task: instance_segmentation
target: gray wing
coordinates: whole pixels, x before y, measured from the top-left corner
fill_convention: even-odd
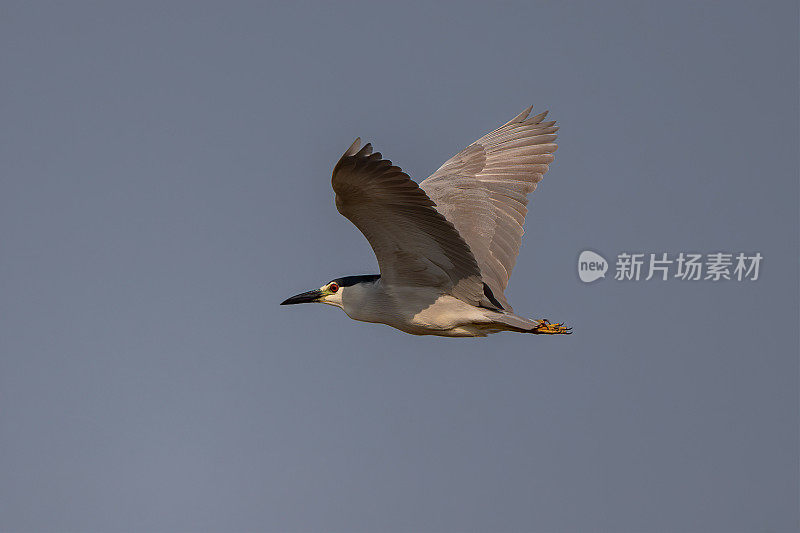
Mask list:
[[[554,159],[556,131],[555,121],[542,122],[547,112],[528,118],[531,106],[509,122],[473,143],[450,159],[428,178],[419,185],[436,204],[438,209],[456,228],[471,249],[480,267],[483,280],[491,289],[494,295],[506,309],[511,310],[503,294],[515,263],[519,251],[527,209],[527,195],[534,190]]]
[[[435,209],[434,203],[407,174],[377,153],[373,153],[370,143],[360,148],[360,137],[344,154],[334,168],[332,182],[338,211],[352,222],[367,238],[378,260],[382,279],[391,285],[435,287],[476,306],[483,297],[483,285],[478,264],[468,246],[451,223]]]

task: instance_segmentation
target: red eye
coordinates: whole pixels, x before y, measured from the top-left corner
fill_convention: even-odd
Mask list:
[[[336,293],[339,289],[339,287],[337,283],[332,283],[329,285],[329,289],[332,293]]]

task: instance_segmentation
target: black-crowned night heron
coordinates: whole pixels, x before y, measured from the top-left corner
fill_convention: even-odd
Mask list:
[[[340,307],[351,319],[386,324],[410,334],[473,337],[504,331],[544,334],[568,334],[572,330],[560,323],[527,319],[514,314],[504,295],[520,247],[528,197],[545,174],[557,148],[555,121],[542,122],[547,112],[529,118],[530,108],[461,151],[418,185],[399,168],[357,138],[335,166],[332,177],[337,209],[365,235],[377,258],[381,274],[339,277],[317,289],[288,298],[281,305],[314,302]]]

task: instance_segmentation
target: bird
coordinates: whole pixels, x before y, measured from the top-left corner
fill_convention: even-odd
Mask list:
[[[408,334],[453,337],[482,337],[502,331],[551,335],[571,334],[573,328],[544,319],[529,319],[515,314],[504,293],[519,251],[527,209],[528,195],[533,192],[553,161],[558,128],[555,121],[545,121],[548,111],[530,117],[532,105],[500,127],[486,134],[453,156],[429,177],[418,184],[400,168],[357,138],[341,157],[331,173],[337,211],[352,222],[368,240],[377,259],[380,274],[341,276],[317,288],[288,298],[280,304],[319,303],[341,308],[350,318],[359,321],[386,324]]]

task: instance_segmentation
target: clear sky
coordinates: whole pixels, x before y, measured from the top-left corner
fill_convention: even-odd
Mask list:
[[[523,2],[517,3],[3,2],[0,12],[0,530],[95,532],[457,532],[785,532],[798,530],[798,9],[797,2]],[[344,275],[378,272],[366,239],[335,210],[329,172],[342,152],[359,135],[420,181],[462,147],[531,105],[549,111],[562,127],[556,161],[532,197],[527,232],[507,295],[522,316],[568,321],[576,332],[570,338],[501,334],[484,339],[415,338],[384,326],[352,322],[341,311],[323,306],[278,307],[282,299]],[[760,252],[764,258],[757,282],[578,280],[575,260],[587,248],[613,261],[619,252]]]

